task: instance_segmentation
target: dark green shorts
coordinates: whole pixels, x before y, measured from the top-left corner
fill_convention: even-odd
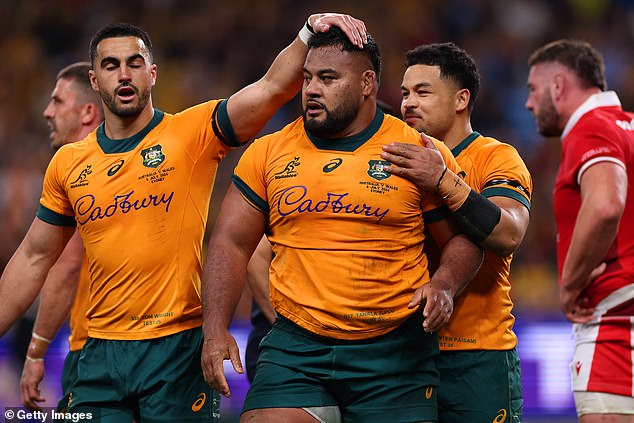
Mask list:
[[[63,397],[59,401],[57,407],[58,412],[65,411],[68,403],[69,393],[73,384],[77,377],[77,368],[81,350],[76,351],[69,351],[64,362],[61,377],[61,384]]]
[[[385,335],[361,341],[344,341],[315,335],[281,317],[276,320],[271,331],[260,343],[261,350],[255,378],[247,395],[243,411],[260,408],[296,408],[330,406],[339,406],[344,422],[386,423],[437,421],[436,388],[438,384],[438,374],[435,363],[438,352],[437,334],[427,334],[422,329],[422,319],[418,313],[400,327]]]
[[[172,422],[219,422],[219,395],[204,382],[201,367],[202,332],[200,327],[189,330],[156,339],[137,341],[118,341],[88,338],[78,363],[78,376],[71,390],[69,412],[90,412],[96,420],[102,423],[130,423],[133,419],[145,423]]]
[[[438,389],[438,408],[441,423],[464,423],[483,422],[506,423],[520,423],[522,419],[522,409],[523,405],[520,362],[516,349],[505,351],[455,351],[442,352],[438,361],[438,369],[440,373],[440,385]]]

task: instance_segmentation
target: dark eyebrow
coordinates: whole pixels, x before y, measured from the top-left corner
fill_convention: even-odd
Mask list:
[[[431,87],[431,84],[426,82],[421,82],[423,83],[419,83],[414,86],[412,91],[415,91],[421,88],[426,87]],[[401,86],[401,90],[407,90],[402,84]]]
[[[326,74],[337,74],[337,71],[333,69],[328,68],[326,69],[322,69],[317,71],[315,74],[319,76]],[[305,73],[313,74],[308,69],[304,67],[303,70],[304,74]]]
[[[120,60],[117,58],[110,56],[103,58],[100,63],[101,67],[103,67],[109,64],[119,64]],[[132,62],[138,59],[145,61],[145,59],[142,54],[138,53],[127,58],[126,61],[128,63]]]

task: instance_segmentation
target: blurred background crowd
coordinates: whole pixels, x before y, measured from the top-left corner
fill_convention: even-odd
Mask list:
[[[27,230],[37,208],[44,171],[51,155],[46,124],[42,114],[55,83],[56,72],[71,62],[87,60],[90,36],[104,24],[122,21],[139,25],[151,35],[159,74],[153,96],[156,108],[172,113],[208,99],[223,98],[261,77],[279,50],[289,44],[309,14],[324,11],[346,12],[364,20],[379,46],[384,60],[380,97],[398,113],[404,53],[420,43],[452,41],[472,54],[481,71],[482,89],[473,114],[473,129],[515,146],[526,162],[534,181],[530,227],[511,269],[519,333],[524,322],[564,323],[558,309],[554,225],[551,196],[560,149],[558,140],[543,139],[537,132],[532,116],[523,108],[526,97],[527,58],[534,49],[556,38],[580,38],[589,41],[604,54],[609,88],[618,92],[625,109],[634,110],[634,0],[283,0],[179,0],[0,0],[0,125],[0,270],[4,267]],[[221,166],[211,208],[210,229],[240,151],[232,152]],[[21,333],[31,334],[28,318],[0,341],[10,357],[15,352],[11,367],[21,369]],[[264,131],[276,130],[300,114],[297,98],[277,114]],[[0,405],[16,405],[14,380],[0,371]],[[245,300],[235,319],[248,327],[249,302]],[[543,348],[556,348],[546,341]]]

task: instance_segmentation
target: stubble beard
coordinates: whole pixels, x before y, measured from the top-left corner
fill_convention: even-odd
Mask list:
[[[150,90],[146,90],[140,93],[137,90],[138,102],[135,106],[131,104],[117,104],[116,98],[116,94],[111,94],[104,91],[100,92],[102,98],[107,108],[115,115],[119,117],[126,118],[133,117],[139,115],[146,106],[150,97]]]
[[[542,106],[540,112],[535,116],[540,134],[545,137],[561,137],[562,131],[559,127],[559,116],[550,95],[547,95],[541,106]]]
[[[359,107],[354,105],[351,103],[345,103],[340,106],[331,112],[326,107],[324,110],[326,117],[322,120],[318,120],[307,116],[307,110],[305,109],[303,113],[303,118],[305,129],[312,134],[321,138],[332,138],[343,132],[355,119],[359,111]]]

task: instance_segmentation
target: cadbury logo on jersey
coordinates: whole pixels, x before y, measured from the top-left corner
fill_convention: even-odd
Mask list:
[[[309,195],[307,186],[292,186],[284,190],[280,195],[277,204],[278,213],[284,217],[295,214],[310,213],[318,213],[351,214],[377,218],[376,222],[380,223],[383,218],[388,214],[390,209],[381,210],[381,207],[373,207],[365,203],[361,204],[344,201],[350,193],[341,193],[341,194],[329,192],[322,198],[316,198]]]
[[[151,147],[144,149],[140,153],[143,159],[143,165],[146,167],[156,168],[165,160],[165,156],[162,151],[162,145],[156,145]]]
[[[71,183],[70,188],[75,188],[88,185],[88,180],[87,182],[88,174],[89,176],[92,172],[92,165],[87,165],[80,173],[78,177],[72,182]]]
[[[140,198],[134,196],[134,189],[128,193],[114,196],[113,202],[107,205],[98,205],[96,199],[93,194],[84,195],[77,199],[73,207],[75,211],[77,222],[82,225],[90,221],[93,221],[110,218],[118,213],[126,214],[148,208],[153,207],[160,207],[164,206],[165,213],[168,213],[171,202],[174,196],[174,191],[168,194],[164,193],[160,194],[150,194],[146,197]]]

